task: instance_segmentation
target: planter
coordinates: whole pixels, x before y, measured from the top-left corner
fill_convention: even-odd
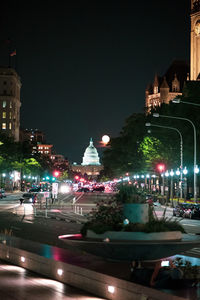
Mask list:
[[[74,251],[74,249],[78,249],[97,256],[103,257],[104,259],[130,262],[134,260],[139,260],[143,261],[150,260],[155,260],[164,258],[184,252],[188,250],[196,247],[200,247],[200,237],[195,235],[187,234],[183,234],[182,240],[166,240],[152,241],[148,240],[144,241],[128,241],[124,240],[104,241],[100,239],[94,239],[84,238],[79,235],[71,235],[71,234],[63,237],[62,240],[66,245]],[[163,234],[162,232],[162,237],[163,239]]]
[[[177,240],[181,240],[182,238],[182,233],[179,231],[158,232],[149,233],[139,232],[133,232],[113,231],[108,231],[104,233],[100,234],[96,234],[96,233],[90,230],[87,230],[87,234],[86,236],[87,238],[104,240],[109,239],[110,241],[114,240],[135,241],[160,241]]]
[[[144,224],[148,222],[149,220],[149,204],[147,204],[125,203],[123,206],[123,213],[124,217],[130,221],[130,222],[135,223],[140,223]]]

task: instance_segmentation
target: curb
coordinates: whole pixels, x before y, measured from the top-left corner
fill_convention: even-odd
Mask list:
[[[49,216],[48,217],[48,218],[60,221],[64,221],[68,223],[73,223],[82,224],[86,223],[83,221],[72,219],[71,218],[67,219],[66,217],[61,218],[63,217]],[[34,217],[39,218],[48,219],[44,216],[39,216],[37,215]]]

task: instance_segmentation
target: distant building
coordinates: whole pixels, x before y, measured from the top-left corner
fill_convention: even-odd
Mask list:
[[[45,134],[41,131],[37,129],[20,129],[20,141],[27,141],[31,144],[37,145],[36,144],[40,143],[44,144],[45,142]]]
[[[92,138],[91,137],[89,146],[85,150],[83,158],[82,163],[81,165],[73,164],[72,167],[72,171],[74,172],[81,173],[82,175],[86,174],[89,176],[94,177],[98,176],[103,167],[100,163],[100,159],[99,158],[98,153],[95,147],[94,147]]]
[[[62,172],[63,171],[67,170],[69,167],[69,163],[67,159],[62,155],[60,154],[51,154],[51,158],[50,156],[52,162],[55,169],[57,169]]]
[[[20,78],[15,70],[9,67],[0,67],[0,131],[11,137],[13,137],[15,141],[19,141],[20,118],[20,108],[21,104],[20,97],[21,83]]]
[[[191,0],[191,12],[190,14],[191,20],[190,28],[191,32],[190,45],[190,67],[184,62],[178,61],[174,61],[164,76],[160,77],[156,75],[154,79],[154,82],[147,87],[145,93],[145,102],[146,112],[149,114],[154,107],[159,106],[163,103],[168,103],[177,96],[182,95],[184,85],[187,80],[187,86],[193,88],[195,85],[195,89],[199,89],[200,82],[200,0]],[[195,81],[197,83],[191,83]],[[190,74],[188,73],[190,69]]]
[[[184,84],[188,79],[189,81],[189,66],[186,62],[182,61],[174,61],[169,68],[165,74],[161,77],[156,74],[153,83],[148,85],[145,92],[145,105],[147,113],[150,113],[152,109],[156,107],[161,105],[163,103],[167,104],[173,99],[177,96],[183,95],[182,94]]]
[[[37,144],[36,148],[37,152],[44,156],[48,156],[50,159],[52,154],[52,149],[53,145],[51,144]]]

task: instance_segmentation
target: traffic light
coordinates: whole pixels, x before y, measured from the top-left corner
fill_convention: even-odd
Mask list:
[[[160,163],[158,164],[157,164],[156,168],[158,172],[162,173],[165,172],[166,168],[165,164],[161,163]]]
[[[53,176],[57,178],[58,176],[59,178],[60,172],[56,170],[56,171],[53,172]]]

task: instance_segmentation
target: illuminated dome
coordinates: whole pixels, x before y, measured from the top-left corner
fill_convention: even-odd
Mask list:
[[[86,149],[84,155],[82,164],[83,166],[86,165],[100,165],[98,153],[95,147],[94,147],[92,138],[91,137],[90,142],[89,146]]]

